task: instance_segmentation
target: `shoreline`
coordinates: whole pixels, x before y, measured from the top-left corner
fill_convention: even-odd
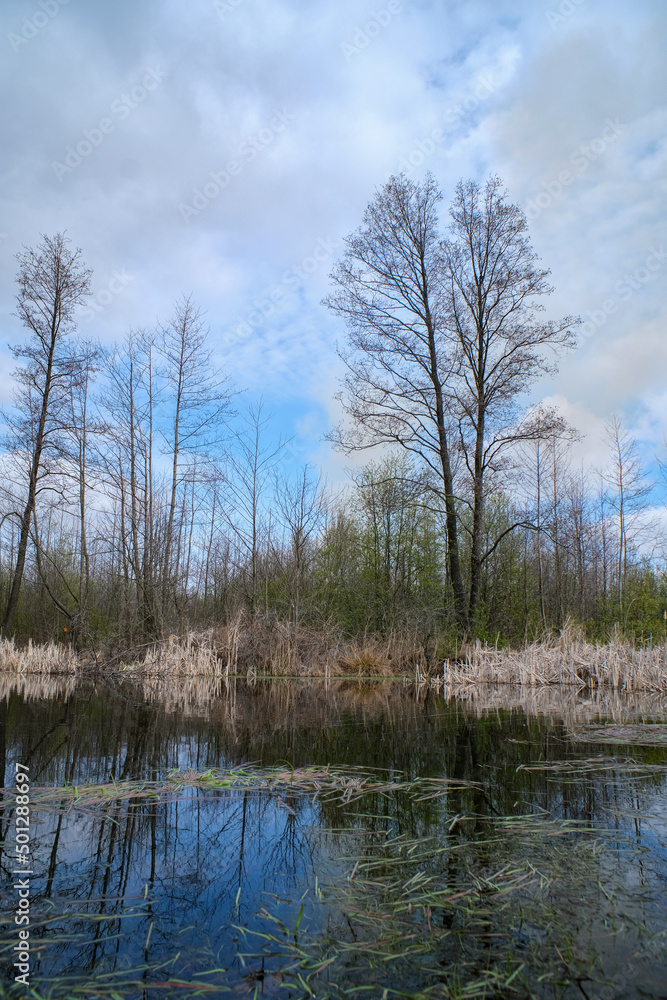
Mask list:
[[[559,635],[529,644],[520,649],[499,648],[478,642],[462,646],[457,658],[439,659],[430,666],[422,648],[409,639],[389,638],[346,643],[308,629],[305,641],[302,634],[278,636],[283,640],[268,647],[259,647],[253,634],[229,636],[227,629],[213,629],[127,649],[107,659],[91,651],[75,652],[67,645],[31,643],[19,648],[13,639],[0,640],[0,675],[68,677],[80,679],[164,678],[209,680],[248,678],[412,679],[417,682],[455,688],[483,685],[529,688],[562,687],[583,691],[649,692],[667,695],[667,644],[638,647],[616,640],[603,644],[590,644],[576,630],[566,627]]]

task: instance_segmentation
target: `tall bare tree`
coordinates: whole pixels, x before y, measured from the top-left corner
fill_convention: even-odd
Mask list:
[[[611,454],[611,467],[603,476],[609,488],[609,499],[617,514],[618,536],[618,548],[616,564],[617,590],[619,613],[622,621],[624,610],[624,596],[628,565],[628,551],[641,533],[641,528],[650,530],[652,526],[642,523],[642,515],[646,512],[652,485],[647,479],[640,460],[637,444],[616,414],[606,427],[606,434]]]
[[[284,561],[283,575],[285,580],[292,618],[295,624],[299,624],[302,609],[301,605],[308,571],[314,556],[316,534],[325,521],[328,507],[324,483],[321,476],[315,476],[309,466],[305,464],[298,477],[277,476],[275,488],[276,505],[289,536],[289,559]]]
[[[228,386],[229,379],[216,369],[212,361],[212,351],[206,347],[207,330],[200,312],[189,296],[183,296],[176,304],[173,316],[162,332],[157,346],[162,358],[160,369],[170,407],[170,429],[165,438],[171,457],[171,478],[162,571],[163,591],[163,611],[166,606],[172,559],[175,542],[175,520],[179,490],[189,481],[193,461],[220,433],[222,421],[228,409],[231,392]]]
[[[240,573],[244,580],[245,600],[252,615],[257,611],[260,592],[260,566],[262,545],[266,545],[270,532],[267,522],[267,498],[270,480],[274,475],[283,447],[283,442],[274,443],[266,440],[270,418],[263,415],[263,405],[261,401],[256,405],[250,405],[231,444],[227,458],[226,503],[220,513],[226,521],[236,541],[241,555],[239,569],[247,568],[249,573]]]
[[[131,641],[138,636],[154,638],[160,634],[162,623],[156,592],[162,555],[160,531],[163,527],[153,472],[153,441],[158,401],[157,397],[153,335],[144,331],[130,331],[121,347],[109,354],[106,367],[108,381],[101,400],[106,421],[106,439],[100,451],[107,494],[114,501],[113,524],[108,536],[122,568],[123,588],[123,629],[125,639]]]
[[[42,235],[42,242],[34,249],[27,248],[17,255],[18,270],[17,316],[30,333],[27,343],[12,348],[13,356],[21,362],[14,374],[18,386],[15,397],[16,409],[9,422],[14,438],[14,446],[25,456],[26,476],[26,494],[22,510],[16,512],[20,527],[17,555],[7,606],[2,621],[2,629],[5,634],[12,633],[20,594],[32,521],[45,457],[58,450],[73,384],[85,378],[87,355],[66,339],[75,329],[74,315],[76,307],[84,303],[89,291],[91,272],[82,265],[80,249],[72,251],[64,234],[59,233],[52,237]]]
[[[90,487],[91,469],[90,445],[91,436],[99,434],[103,427],[91,416],[91,384],[104,356],[101,346],[91,342],[81,343],[81,356],[86,360],[80,378],[72,383],[69,396],[70,425],[67,444],[67,453],[64,466],[67,476],[73,481],[76,494],[75,502],[78,516],[78,543],[79,549],[78,572],[78,585],[76,591],[75,610],[71,620],[73,633],[72,640],[78,645],[88,630],[88,609],[91,579],[88,537],[88,496]]]
[[[391,178],[365,210],[362,226],[345,240],[346,250],[331,274],[336,290],[324,303],[347,322],[350,348],[340,353],[348,369],[340,398],[354,426],[338,432],[336,441],[347,450],[396,443],[419,456],[433,472],[445,511],[448,548],[448,562],[457,619],[462,628],[467,624],[466,598],[460,558],[451,441],[452,422],[450,403],[456,361],[447,324],[448,308],[441,273],[437,206],[442,197],[431,175],[419,185],[402,175]]]
[[[554,370],[554,352],[575,342],[570,329],[578,321],[538,322],[538,297],[551,291],[528,239],[526,217],[518,206],[508,204],[499,179],[492,176],[483,191],[476,182],[459,183],[451,209],[449,235],[441,240],[436,209],[441,197],[431,174],[419,185],[403,176],[391,178],[366,209],[362,228],[347,238],[345,255],[331,274],[337,290],[324,302],[347,322],[350,348],[341,354],[348,370],[341,398],[354,427],[337,435],[338,443],[349,449],[396,442],[419,455],[436,476],[446,515],[449,566],[457,618],[462,627],[474,622],[479,601],[482,565],[501,539],[482,550],[484,507],[489,474],[499,466],[503,450],[518,437],[514,421],[518,396],[535,378]],[[468,475],[458,496],[471,510],[469,592],[465,594],[459,547],[459,520],[452,455],[461,452]]]
[[[574,346],[573,328],[580,320],[569,316],[557,321],[539,321],[543,306],[537,299],[552,292],[547,280],[549,272],[541,269],[528,237],[526,216],[519,206],[508,203],[499,177],[490,177],[483,190],[476,181],[459,182],[451,208],[449,234],[440,247],[441,276],[446,288],[446,321],[452,335],[454,378],[450,380],[457,406],[460,444],[468,474],[472,515],[468,619],[474,621],[478,605],[483,561],[483,531],[486,478],[498,463],[504,449],[516,439],[518,433],[512,428],[519,396],[538,377],[556,371],[555,358],[560,349]]]

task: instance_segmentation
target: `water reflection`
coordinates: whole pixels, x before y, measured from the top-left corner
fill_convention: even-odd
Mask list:
[[[9,785],[16,760],[29,765],[34,785],[107,785],[107,790],[76,804],[69,795],[33,811],[34,883],[32,905],[40,947],[32,974],[47,996],[87,995],[87,976],[93,973],[100,990],[123,987],[125,997],[171,995],[176,980],[244,993],[260,984],[265,995],[287,995],[281,970],[286,958],[274,942],[259,958],[243,958],[253,940],[259,957],[267,933],[294,946],[308,938],[317,952],[324,934],[348,935],[351,944],[378,930],[367,915],[357,928],[335,887],[355,886],[355,913],[376,905],[376,878],[417,886],[420,878],[433,878],[438,906],[415,901],[409,917],[423,934],[452,933],[474,915],[477,938],[493,956],[496,938],[508,932],[516,969],[535,960],[535,948],[552,946],[543,916],[545,892],[574,945],[564,961],[579,971],[598,954],[597,983],[558,987],[573,974],[566,967],[539,987],[543,996],[600,996],[604,977],[611,996],[651,996],[656,975],[667,970],[657,944],[642,965],[638,958],[647,942],[659,942],[667,923],[658,897],[665,884],[665,747],[632,745],[633,766],[628,766],[629,747],[572,740],[571,728],[607,714],[616,721],[657,719],[661,706],[652,699],[589,703],[570,695],[558,712],[553,693],[508,692],[465,691],[457,700],[413,684],[336,681],[221,682],[215,690],[189,680],[175,689],[158,682],[73,685],[41,678],[9,693],[2,703],[0,760]],[[281,761],[289,768],[359,766],[384,777],[448,779],[453,783],[371,792],[348,802],[264,786],[176,787],[151,798],[139,783],[129,792],[122,782],[157,782],[174,769],[236,768],[248,760],[269,767]],[[496,884],[520,900],[521,921],[497,928],[482,905]],[[442,901],[442,893],[470,892],[479,884],[469,913]],[[358,954],[349,963],[354,985],[370,974]],[[347,881],[360,858],[366,880]],[[431,839],[428,851],[394,846]],[[11,886],[12,857],[2,857],[3,873]],[[13,815],[7,809],[1,828],[4,841]],[[443,943],[438,962],[455,961]],[[14,929],[10,925],[2,937],[12,947]],[[616,832],[603,838],[594,831],[602,826]],[[5,959],[5,978],[11,982],[11,960]],[[416,970],[414,989],[425,987]]]

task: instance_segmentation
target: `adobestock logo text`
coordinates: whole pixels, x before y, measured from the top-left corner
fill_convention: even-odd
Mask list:
[[[617,312],[620,302],[627,302],[651,280],[667,261],[667,252],[662,245],[658,249],[652,246],[642,265],[625,275],[614,284],[615,297],[611,297],[603,301],[600,308],[586,311],[586,317],[581,326],[581,332],[584,337],[591,337],[602,327],[606,324],[608,317]]]
[[[10,45],[15,53],[23,46],[39,34],[59,12],[62,6],[66,5],[71,0],[39,0],[38,9],[31,14],[22,18],[20,33],[10,32],[7,37]]]
[[[153,68],[148,68],[140,84],[133,87],[129,92],[123,93],[110,104],[110,111],[114,118],[108,116],[102,117],[94,127],[82,129],[82,138],[74,145],[67,145],[63,161],[53,161],[51,165],[58,180],[62,182],[64,176],[69,174],[75,169],[101,145],[105,138],[115,130],[117,123],[125,120],[162,82],[166,73],[157,66]]]
[[[542,190],[527,202],[525,213],[528,220],[532,220],[536,218],[547,208],[562,195],[565,188],[574,183],[577,178],[587,171],[590,165],[606,152],[610,145],[616,142],[628,126],[620,122],[618,118],[613,120],[608,118],[605,123],[605,127],[599,136],[582,144],[573,151],[569,158],[569,162],[575,170],[561,170],[555,178],[542,182]]]

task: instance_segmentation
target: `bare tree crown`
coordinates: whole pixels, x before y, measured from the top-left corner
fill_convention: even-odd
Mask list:
[[[349,344],[340,354],[347,368],[341,399],[351,424],[335,433],[333,440],[348,450],[394,442],[417,454],[441,484],[439,491],[447,513],[450,571],[459,621],[466,623],[476,610],[483,557],[481,536],[485,501],[492,474],[500,467],[503,451],[523,433],[515,424],[518,397],[537,377],[554,371],[557,352],[574,344],[573,328],[578,320],[542,321],[540,297],[553,291],[529,241],[525,214],[509,201],[498,177],[491,177],[483,188],[475,181],[459,182],[450,210],[450,225],[445,237],[439,230],[437,207],[442,197],[430,173],[420,184],[401,175],[390,179],[366,209],[361,227],[345,240],[345,253],[331,275],[336,290],[324,303],[345,320]],[[461,574],[458,565],[457,524],[472,534],[468,613],[463,610]],[[462,501],[472,513],[472,528],[462,521],[457,507]],[[459,476],[453,457],[463,456]]]

